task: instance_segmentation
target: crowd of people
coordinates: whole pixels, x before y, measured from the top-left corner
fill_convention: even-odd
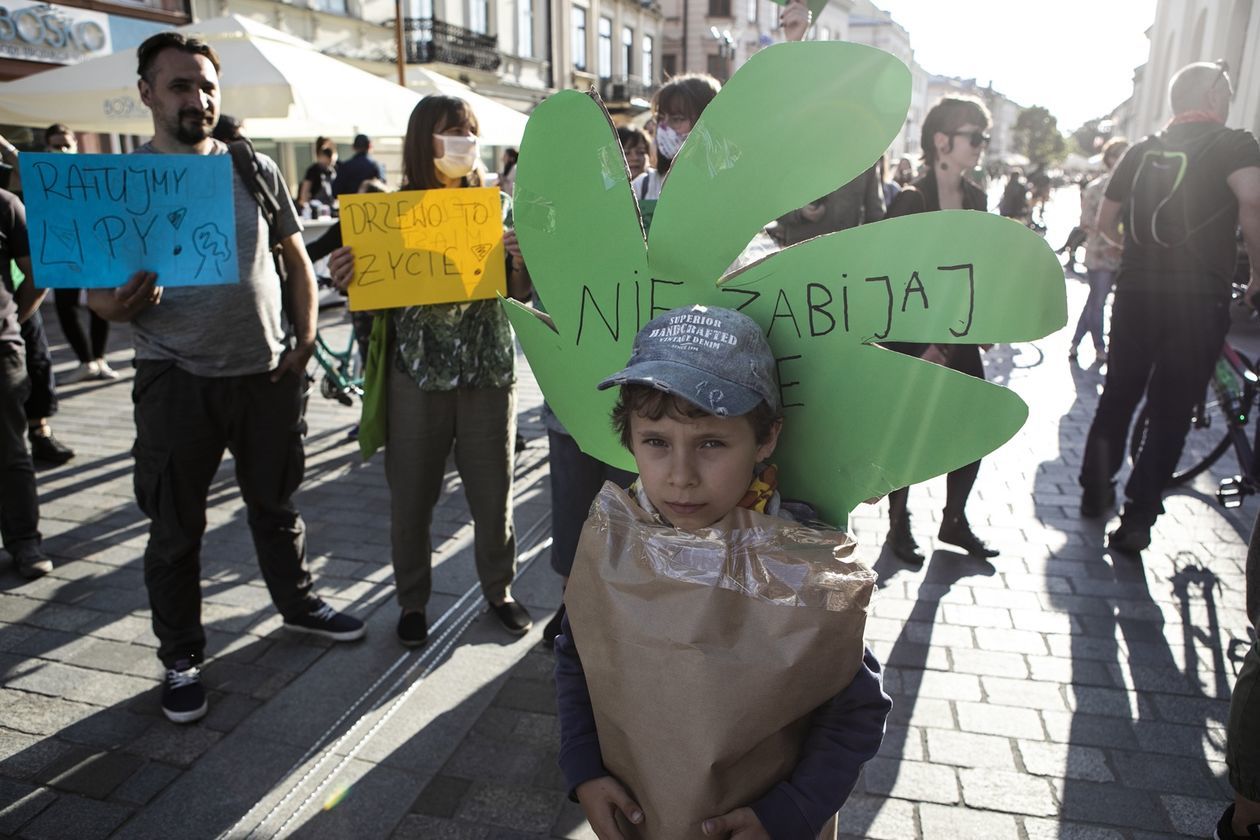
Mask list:
[[[287,628],[347,643],[365,636],[364,623],[314,595],[303,520],[293,501],[304,470],[302,391],[317,322],[316,281],[300,218],[336,218],[340,195],[389,188],[370,137],[358,135],[348,160],[323,136],[294,196],[272,160],[255,154],[261,177],[282,206],[270,215],[240,177],[232,180],[240,285],[175,287],[142,270],[112,289],[56,290],[55,311],[79,365],[55,383],[17,179],[0,192],[0,413],[3,417],[0,534],[19,574],[32,579],[53,569],[42,549],[33,458],[57,464],[74,457],[50,432],[57,385],[119,377],[105,359],[109,322],[128,322],[135,342],[135,486],[138,505],[150,522],[143,573],[165,678],[160,704],[170,721],[191,724],[207,713],[199,556],[210,484],[225,450],[232,452],[263,579]],[[1081,466],[1081,516],[1109,514],[1131,417],[1143,397],[1150,417],[1109,546],[1130,555],[1148,547],[1164,489],[1225,335],[1237,228],[1256,264],[1260,254],[1260,146],[1249,132],[1225,128],[1232,89],[1223,67],[1193,63],[1171,81],[1174,118],[1167,129],[1132,146],[1116,138],[1101,149],[1106,172],[1083,189],[1081,220],[1089,294],[1070,343],[1073,358],[1087,335],[1108,372]],[[400,644],[425,645],[432,580],[430,525],[452,451],[473,518],[475,567],[489,612],[509,634],[524,635],[534,619],[510,592],[516,569],[512,463],[517,440],[515,348],[508,318],[496,300],[396,308],[361,316],[356,331],[382,341],[384,438]],[[639,332],[627,367],[600,386],[620,388],[613,421],[637,465],[637,474],[615,469],[584,453],[553,413],[543,408],[550,450],[552,565],[564,587],[571,576],[583,521],[606,482],[618,486],[659,524],[684,531],[704,530],[739,507],[789,517],[765,464],[784,430],[773,358],[758,325],[739,313],[711,308],[704,314],[740,348],[741,366],[685,341],[657,342],[654,325],[687,332],[688,310],[668,311]],[[989,211],[987,194],[970,179],[989,140],[990,114],[976,100],[946,97],[928,111],[921,130],[922,161],[882,159],[861,177],[770,223],[765,234],[780,247],[885,218],[946,210]],[[875,657],[866,649],[850,686],[815,710],[802,753],[766,797],[705,820],[706,835],[826,837],[863,764],[878,750],[890,704]],[[140,96],[153,115],[153,138],[135,153],[227,155],[243,129],[220,115],[219,58],[207,43],[168,32],[150,38],[138,49]],[[640,824],[644,812],[602,762],[592,697],[569,619],[562,606],[543,633],[557,651],[562,770],[599,836],[614,836],[617,817]],[[472,106],[455,96],[428,96],[413,111],[403,143],[401,190],[463,189],[487,184]],[[646,223],[676,156],[721,85],[710,75],[674,77],[654,95],[650,128],[618,127],[629,183]],[[1260,833],[1259,739],[1260,655],[1253,645],[1239,681],[1230,722],[1229,762],[1237,800],[1222,819],[1218,838]],[[983,560],[999,554],[971,528],[965,507],[982,465],[977,461],[949,472],[939,539]],[[512,194],[518,156],[513,148],[503,155],[500,186],[508,296],[541,307],[512,227]],[[983,345],[890,344],[889,349],[984,379]],[[925,562],[911,525],[909,487],[889,492],[888,552],[913,567]],[[317,247],[338,290],[351,285],[357,259],[335,223]],[[1040,185],[1011,175],[999,212],[1031,222]],[[810,20],[803,3],[793,2],[782,13],[786,37],[799,40]],[[58,124],[44,131],[45,151],[75,152],[74,132]],[[1157,183],[1146,167],[1152,158],[1182,161],[1176,184]],[[723,383],[719,404],[696,403],[696,376]],[[0,137],[0,155],[14,167],[18,151]],[[704,503],[677,501],[680,486]],[[1109,336],[1104,312],[1114,287]]]

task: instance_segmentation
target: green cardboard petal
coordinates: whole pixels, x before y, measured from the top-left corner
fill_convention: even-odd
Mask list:
[[[514,197],[514,225],[520,244],[544,307],[549,311],[562,335],[573,340],[585,325],[581,318],[582,295],[550,294],[550,288],[589,288],[594,295],[614,277],[625,275],[648,278],[646,248],[624,157],[607,113],[601,104],[586,94],[566,89],[538,104],[522,139]],[[634,328],[630,328],[626,347],[633,338]]]
[[[910,97],[910,73],[903,63],[886,52],[863,45],[841,42],[778,43],[759,52],[744,64],[703,112],[670,168],[649,234],[649,260],[654,277],[715,282],[759,230],[771,220],[835,190],[874,164],[902,128]]]
[[[715,178],[670,174],[675,215],[666,217],[664,199],[657,208],[648,255],[625,173],[618,182],[611,158],[621,159],[606,114],[595,100],[564,91],[538,107],[527,128],[519,164],[517,230],[531,274],[555,326],[525,306],[503,302],[547,400],[585,452],[612,465],[635,468],[607,422],[615,393],[596,391],[596,382],[625,365],[636,331],[655,315],[683,305],[702,304],[742,309],[766,329],[779,366],[787,429],[776,455],[784,495],[813,502],[826,520],[842,525],[857,502],[965,465],[1000,446],[1022,426],[1028,410],[1014,392],[871,344],[893,340],[969,344],[1036,339],[1067,322],[1061,268],[1044,240],[1009,219],[968,211],[934,213],[880,222],[801,243],[715,282],[750,233],[731,234],[731,227],[779,215],[782,195],[766,184],[765,118],[734,120],[718,136],[737,164]],[[841,155],[815,139],[800,142],[804,155],[775,162],[775,180],[819,184],[817,167],[798,164],[831,154],[832,170],[860,172],[866,152],[850,152],[850,138],[866,144],[873,131],[834,133],[821,116],[801,136],[826,129]],[[869,104],[869,87],[836,91],[825,85],[800,87],[794,107],[814,115],[830,110],[852,114]],[[794,74],[803,71],[818,51],[852,55],[853,44],[823,43],[790,46],[806,64],[777,47]],[[723,105],[751,61],[707,109],[723,124]],[[903,73],[886,95],[905,106],[909,78]],[[761,155],[761,167],[743,165]],[[658,263],[658,246],[670,256]]]

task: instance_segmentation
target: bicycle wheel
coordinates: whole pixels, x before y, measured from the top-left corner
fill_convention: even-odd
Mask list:
[[[1209,383],[1202,407],[1197,407],[1177,464],[1166,486],[1171,487],[1188,482],[1209,469],[1230,449],[1232,441],[1228,419]],[[1135,461],[1140,448],[1144,444],[1149,420],[1147,406],[1143,405],[1134,424],[1129,443],[1130,462]],[[1249,413],[1254,404],[1254,389],[1248,384],[1244,390],[1244,399]],[[1254,369],[1251,360],[1239,353],[1240,358],[1249,369]]]

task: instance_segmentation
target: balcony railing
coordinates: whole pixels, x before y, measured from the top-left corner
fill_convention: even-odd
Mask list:
[[[652,94],[652,86],[644,83],[641,76],[614,76],[600,80],[600,96],[606,102],[627,102],[635,98],[650,99]]]
[[[502,57],[498,49],[497,36],[479,33],[432,18],[404,18],[406,63],[417,64],[440,62],[487,71],[497,70],[502,62]]]

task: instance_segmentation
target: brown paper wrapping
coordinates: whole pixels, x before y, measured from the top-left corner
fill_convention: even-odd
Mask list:
[[[798,761],[812,712],[847,687],[861,663],[866,613],[876,576],[861,564],[846,561],[855,545],[843,531],[820,531],[740,508],[703,533],[687,533],[662,524],[611,482],[598,495],[582,533],[565,598],[574,639],[584,666],[605,767],[628,788],[646,816],[640,827],[621,823],[625,836],[655,840],[699,840],[702,820],[752,803],[789,775]]]

